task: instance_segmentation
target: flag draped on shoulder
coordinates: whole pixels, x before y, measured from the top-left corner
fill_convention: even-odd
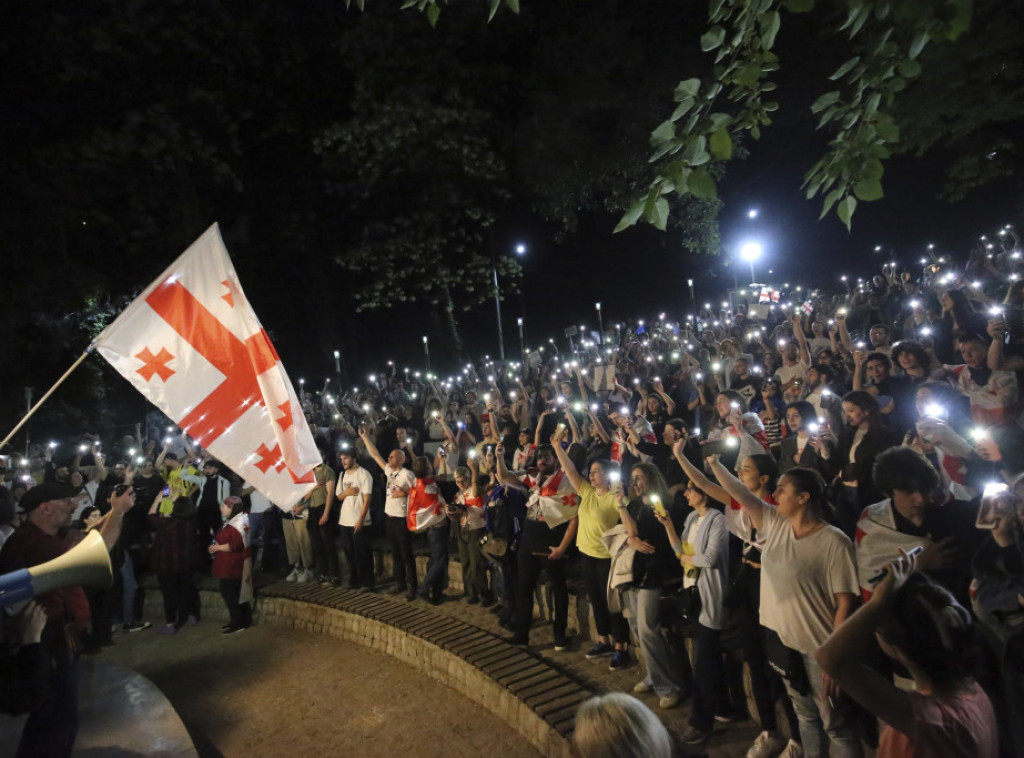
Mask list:
[[[279,506],[289,508],[315,485],[313,469],[322,461],[291,382],[269,338],[246,299],[216,223],[199,238],[99,335],[92,345],[101,356],[194,440]]]

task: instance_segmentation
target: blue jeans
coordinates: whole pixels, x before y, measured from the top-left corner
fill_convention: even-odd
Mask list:
[[[644,682],[651,686],[659,697],[670,697],[680,694],[685,679],[681,670],[680,662],[684,654],[675,648],[666,637],[661,634],[658,622],[658,614],[659,604],[662,593],[660,588],[645,589],[629,588],[622,593],[623,603],[629,614],[629,623],[634,637],[637,641],[647,674]]]
[[[811,690],[809,694],[803,695],[795,690],[786,681],[786,687],[798,719],[803,752],[807,758],[828,758],[830,741],[834,758],[861,758],[863,754],[861,741],[851,721],[830,702],[826,695],[822,679],[822,670],[812,655],[802,654]]]
[[[443,594],[446,581],[449,549],[449,536],[448,523],[444,521],[442,525],[427,530],[427,536],[430,554],[424,578],[419,591],[419,595],[440,599]]]
[[[135,620],[135,597],[138,588],[133,564],[130,552],[126,548],[124,551],[124,560],[121,567],[122,587],[122,622],[125,624],[132,624]]]

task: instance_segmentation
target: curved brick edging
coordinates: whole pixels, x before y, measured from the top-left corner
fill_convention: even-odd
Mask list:
[[[545,756],[568,758],[575,710],[595,692],[528,651],[511,645],[492,633],[420,606],[384,596],[326,586],[277,582],[259,589],[255,611],[257,621],[327,635],[365,646],[401,660],[473,700],[508,724]]]

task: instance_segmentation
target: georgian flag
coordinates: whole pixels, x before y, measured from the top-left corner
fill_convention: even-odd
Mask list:
[[[431,479],[417,479],[413,487],[408,493],[407,508],[407,527],[410,532],[420,533],[437,526],[447,520],[444,509],[446,504],[436,483]]]
[[[269,338],[246,299],[215,223],[195,242],[99,335],[92,347],[123,376],[193,439],[282,509],[297,503],[315,484],[313,469],[322,461],[292,385]]]
[[[523,481],[529,489],[527,505],[528,514],[537,514],[549,528],[554,528],[576,517],[578,512],[578,498],[573,487],[563,470],[559,469],[556,473],[546,479],[543,483],[538,485],[538,475],[534,472]]]
[[[900,548],[908,552],[916,546],[928,547],[933,544],[930,539],[906,534],[897,531],[890,498],[864,508],[856,526],[855,541],[857,568],[863,600],[868,600],[876,588],[867,581],[892,561],[900,557]]]

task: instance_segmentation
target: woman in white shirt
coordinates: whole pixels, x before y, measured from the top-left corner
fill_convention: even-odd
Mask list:
[[[760,621],[766,632],[768,656],[774,667],[785,670],[784,680],[799,721],[803,754],[811,758],[828,756],[830,741],[834,758],[861,758],[862,744],[849,718],[838,709],[839,689],[822,671],[813,654],[852,611],[859,590],[851,541],[839,530],[828,524],[832,508],[826,497],[826,483],[816,471],[798,466],[781,475],[774,497],[778,504],[773,506],[755,495],[713,455],[708,461],[721,486],[739,503],[749,520],[730,521],[730,528],[742,539],[750,539],[750,526],[757,530],[762,552]]]

